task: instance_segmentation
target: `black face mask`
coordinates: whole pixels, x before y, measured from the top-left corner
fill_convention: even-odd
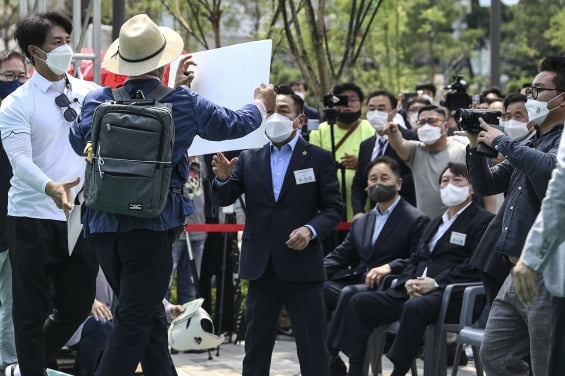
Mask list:
[[[357,111],[359,112],[339,112],[337,118],[340,121],[346,124],[350,124],[358,120],[361,116],[361,111]]]
[[[368,188],[368,192],[370,199],[375,202],[386,202],[390,200],[395,197],[397,191],[396,184],[389,186],[385,185],[378,184]]]

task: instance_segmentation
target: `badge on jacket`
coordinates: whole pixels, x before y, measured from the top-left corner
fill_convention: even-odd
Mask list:
[[[313,168],[307,168],[309,169],[298,170],[294,171],[295,180],[297,185],[302,184],[315,182],[316,181],[314,173]]]

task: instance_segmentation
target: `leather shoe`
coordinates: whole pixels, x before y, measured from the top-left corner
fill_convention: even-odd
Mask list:
[[[338,356],[335,359],[331,360],[330,366],[331,376],[346,376],[347,374],[347,368],[345,364],[342,359]]]

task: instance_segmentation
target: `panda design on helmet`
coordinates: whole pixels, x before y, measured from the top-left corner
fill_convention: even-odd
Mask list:
[[[180,351],[195,350],[205,350],[217,347],[224,341],[223,336],[218,336],[214,334],[214,328],[213,323],[208,313],[201,307],[204,301],[201,297],[190,302],[184,304],[185,311],[171,322],[168,332],[168,341],[170,346],[176,350]]]

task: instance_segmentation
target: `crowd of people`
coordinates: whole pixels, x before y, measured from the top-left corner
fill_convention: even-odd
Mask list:
[[[462,131],[451,107],[446,108],[431,82],[416,86],[417,95],[406,100],[381,87],[367,95],[352,81],[334,86],[337,116],[325,118],[307,102],[308,85],[299,79],[287,85],[262,85],[253,92],[254,102],[235,111],[219,106],[190,89],[192,56],[181,57],[175,76],[175,87],[161,100],[170,107],[174,124],[171,181],[166,203],[159,217],[143,218],[92,209],[79,201],[97,107],[116,98],[112,89],[68,75],[73,53],[69,43],[73,23],[59,10],[29,15],[18,23],[14,36],[21,50],[0,53],[0,129],[2,141],[0,159],[0,375],[45,376],[47,367],[56,367],[56,355],[64,345],[77,352],[74,376],[133,375],[140,363],[145,375],[176,376],[167,337],[168,322],[184,310],[182,305],[206,294],[213,274],[224,301],[217,294],[216,303],[226,307],[225,317],[233,318],[232,267],[237,267],[238,278],[249,281],[246,297],[244,376],[268,376],[281,310],[289,315],[302,376],[362,376],[368,338],[375,328],[398,320],[400,326],[385,355],[393,362],[392,376],[406,375],[422,344],[424,331],[438,317],[445,287],[456,282],[483,282],[488,316],[480,357],[487,375],[558,375],[564,367],[565,341],[558,335],[565,319],[564,252],[562,248],[564,147],[561,138],[565,116],[565,57],[547,57],[540,63],[538,75],[521,92],[505,95],[495,87],[483,92],[470,108],[497,111],[497,124],[489,124],[478,114],[474,131]],[[126,21],[104,57],[104,67],[111,72],[128,77],[123,86],[131,98],[141,99],[161,84],[168,64],[182,55],[184,43],[179,34],[141,14]],[[218,206],[243,205],[245,226],[241,238],[241,253],[229,268],[220,237],[211,234],[182,232],[186,223],[219,223]],[[262,148],[203,156],[186,155],[195,135],[216,141],[242,137],[263,125],[266,139]],[[75,243],[69,242],[67,219],[78,207],[84,232]],[[454,296],[445,318],[456,323],[460,313],[462,296]],[[217,271],[208,268],[222,253],[222,285]],[[234,322],[216,322],[230,337]],[[381,287],[385,276],[395,276],[394,286]],[[351,223],[348,231],[334,231],[339,222]],[[176,284],[176,306],[170,303],[173,280]],[[34,68],[28,79],[26,59]],[[487,158],[481,147],[494,152]]]

